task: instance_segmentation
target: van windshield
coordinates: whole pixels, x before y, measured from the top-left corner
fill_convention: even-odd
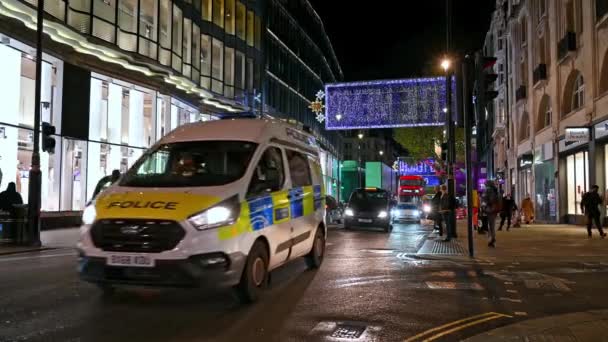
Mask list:
[[[195,141],[164,144],[144,154],[126,174],[120,182],[120,186],[149,187],[185,187],[218,186],[233,182],[243,177],[252,156],[257,146],[255,143],[239,141]]]

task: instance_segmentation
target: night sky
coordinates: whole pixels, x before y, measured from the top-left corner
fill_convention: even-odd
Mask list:
[[[432,75],[440,72],[439,63],[446,49],[446,19],[445,0],[413,0],[367,1],[309,0],[322,18],[326,29],[344,72],[345,81],[403,78]],[[481,48],[491,20],[491,14],[495,5],[495,0],[453,0],[452,41],[453,47],[460,52],[468,52]]]

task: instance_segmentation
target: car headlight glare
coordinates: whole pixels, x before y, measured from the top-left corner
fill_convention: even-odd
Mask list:
[[[378,215],[378,218],[386,218],[388,215],[386,211],[380,211]]]
[[[413,212],[414,216],[419,216],[420,215],[420,211],[418,210],[414,210]]]
[[[188,220],[197,230],[203,230],[217,228],[223,226],[231,225],[235,223],[240,213],[240,207],[238,204],[238,199],[234,197],[230,199],[190,217]]]
[[[83,212],[82,219],[83,224],[88,225],[89,225],[93,224],[96,218],[96,211],[95,206],[94,204],[90,204],[85,208]]]
[[[427,213],[431,212],[431,208],[430,205],[425,205],[423,206],[423,210],[426,214]]]
[[[354,216],[354,211],[352,209],[348,208],[347,208],[344,213],[346,216],[350,216],[350,217]]]

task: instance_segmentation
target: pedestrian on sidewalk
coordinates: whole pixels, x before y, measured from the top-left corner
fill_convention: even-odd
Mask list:
[[[440,210],[442,217],[443,222],[445,222],[446,226],[446,237],[445,242],[449,241],[455,237],[455,222],[453,222],[451,213],[456,207],[456,200],[454,196],[449,194],[448,190],[446,185],[441,185],[441,191],[442,193],[440,203]]]
[[[0,210],[5,211],[11,213],[11,216],[15,216],[16,211],[14,205],[19,205],[24,203],[21,196],[16,190],[16,185],[13,181],[8,184],[6,191],[0,192]]]
[[[525,198],[523,199],[521,204],[521,208],[523,212],[524,220],[525,223],[528,224],[532,223],[534,219],[534,206],[530,196],[530,194],[527,194]]]
[[[500,211],[500,200],[499,196],[498,191],[493,181],[489,180],[486,183],[486,188],[484,192],[483,198],[483,202],[485,205],[485,211],[487,216],[488,224],[488,247],[495,247],[496,239],[496,221],[497,215]]]
[[[602,199],[598,193],[599,186],[593,185],[590,191],[584,194],[581,201],[581,208],[582,212],[586,215],[587,219],[587,225],[588,237],[591,238],[592,236],[592,226],[594,222],[598,229],[601,238],[605,238],[606,234],[603,230],[601,225],[600,218],[600,211],[599,206],[603,203]]]
[[[436,192],[434,196],[431,200],[431,215],[434,222],[434,230],[439,230],[439,236],[443,236],[443,232],[442,215],[440,212],[440,206],[442,194],[440,185],[435,187]]]
[[[511,227],[511,220],[513,212],[517,210],[517,207],[515,203],[510,194],[507,194],[503,197],[500,215],[501,219],[501,222],[498,230],[501,231],[506,220],[507,222],[507,226],[506,230],[509,231]]]

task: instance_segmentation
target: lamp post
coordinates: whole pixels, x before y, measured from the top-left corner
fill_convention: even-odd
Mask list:
[[[446,76],[446,116],[448,140],[447,168],[448,184],[448,193],[451,199],[455,197],[454,163],[456,154],[455,151],[456,146],[455,141],[455,127],[453,117],[452,94],[452,74],[451,61],[448,57],[451,49],[451,22],[452,8],[451,10],[452,0],[446,0],[446,56],[441,63],[441,64]],[[457,237],[455,207],[449,212],[448,223],[447,240]]]
[[[358,136],[358,176],[359,188],[362,188],[363,186],[362,178],[361,174],[362,160],[361,141],[363,140],[364,136],[364,134],[363,133],[359,133]]]

